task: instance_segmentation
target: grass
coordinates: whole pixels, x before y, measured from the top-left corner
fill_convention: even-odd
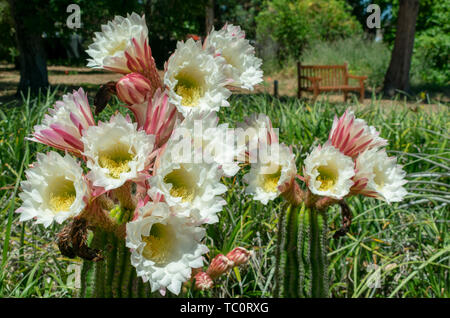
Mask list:
[[[340,211],[333,207],[329,212],[329,273],[332,283],[330,290],[333,297],[450,297],[450,258],[449,213],[448,204],[450,200],[449,179],[450,175],[449,116],[448,107],[441,105],[434,111],[419,109],[415,112],[398,103],[398,107],[386,109],[380,108],[380,101],[374,99],[370,106],[359,107],[351,103],[357,115],[381,130],[381,136],[389,140],[389,153],[396,156],[407,172],[409,194],[404,202],[390,205],[370,198],[353,198],[348,201],[354,216],[348,235],[335,241],[331,236],[340,226]],[[55,102],[55,92],[33,99],[25,99],[22,107],[9,108],[5,105],[0,111],[0,227],[2,259],[0,270],[0,297],[70,297],[75,294],[71,269],[81,261],[63,258],[56,247],[55,236],[61,226],[54,225],[47,229],[29,222],[20,223],[14,211],[22,203],[17,195],[24,171],[35,159],[35,154],[50,148],[25,140],[34,125],[41,121],[46,109]],[[210,257],[227,252],[237,245],[253,249],[255,255],[247,266],[233,271],[221,280],[213,290],[193,295],[203,297],[271,297],[274,286],[275,243],[278,217],[283,211],[282,201],[278,199],[264,206],[243,193],[242,172],[235,178],[223,180],[230,189],[224,196],[228,203],[220,215],[220,222],[207,227],[207,244],[210,249]],[[294,99],[278,100],[265,95],[232,96],[231,107],[220,111],[221,120],[233,124],[254,112],[263,112],[271,117],[274,127],[280,128],[280,140],[293,146],[299,168],[312,146],[325,141],[335,113],[340,115],[350,104],[331,104],[325,101],[312,104]],[[119,107],[114,103],[114,107],[108,107],[100,117],[105,118]],[[374,282],[374,278],[379,278],[379,287]]]

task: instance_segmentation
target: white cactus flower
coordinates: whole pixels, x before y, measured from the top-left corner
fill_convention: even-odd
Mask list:
[[[84,146],[84,154],[87,158],[87,165],[90,170],[87,176],[93,183],[97,187],[102,187],[107,191],[121,186],[128,180],[136,179],[139,175],[147,167],[154,145],[154,135],[148,135],[142,130],[137,131],[137,124],[119,114],[111,117],[110,121],[105,123],[99,122],[98,126],[92,126],[87,129],[82,139]]]
[[[145,47],[148,36],[148,29],[145,20],[145,16],[140,16],[133,12],[131,15],[127,13],[127,17],[117,16],[106,24],[101,26],[102,32],[95,32],[94,43],[91,44],[86,51],[91,58],[88,61],[88,67],[105,69],[120,73],[130,73],[131,71],[127,65],[127,58],[125,52],[132,55],[136,53],[133,46]],[[132,42],[134,38],[135,43]]]
[[[149,202],[139,210],[138,218],[126,224],[126,246],[131,249],[131,263],[136,269],[137,276],[142,277],[144,282],[150,283],[152,292],[157,291],[164,295],[166,288],[171,292],[178,295],[184,282],[191,278],[192,268],[198,268],[203,266],[203,254],[208,253],[208,248],[200,243],[205,234],[205,230],[190,223],[188,219],[178,216],[171,212],[169,206],[165,203]]]
[[[389,203],[402,201],[407,192],[403,185],[407,183],[405,179],[406,172],[402,170],[402,166],[396,164],[396,157],[389,157],[384,149],[370,149],[360,154],[356,160],[356,174],[354,178],[356,183],[360,180],[364,179],[365,187],[358,193],[365,195],[376,197]]]
[[[246,189],[246,192],[252,195],[254,199],[266,204],[271,200],[273,200],[281,194],[280,187],[289,182],[296,176],[297,171],[295,163],[295,156],[287,146],[283,144],[273,144],[269,146],[268,153],[268,160],[259,160],[258,162],[251,165],[250,172],[244,175],[244,180],[248,185]]]
[[[30,140],[48,145],[61,150],[69,151],[79,156],[83,149],[83,143],[80,141],[84,131],[90,126],[96,125],[88,101],[87,95],[81,87],[71,93],[63,95],[62,100],[55,103],[54,108],[50,108],[44,118],[41,124],[34,126],[34,131],[33,136]]]
[[[191,217],[198,223],[213,223],[218,222],[218,218],[217,213],[221,211],[226,202],[220,195],[224,193],[227,189],[225,185],[220,182],[223,174],[217,163],[194,162],[192,156],[191,141],[190,136],[188,140],[175,141],[170,139],[163,153],[157,160],[154,174],[149,180],[150,189],[148,193],[152,198],[162,195],[169,206],[180,215]],[[187,150],[187,156],[180,155],[180,150]],[[187,145],[190,149],[182,149]]]
[[[186,134],[192,136],[192,144],[195,149],[195,155],[201,156],[202,160],[207,163],[217,163],[225,176],[230,177],[235,175],[240,169],[237,160],[238,155],[245,150],[245,145],[239,145],[235,143],[235,139],[234,130],[230,128],[227,123],[218,125],[219,119],[216,112],[210,111],[206,112],[199,112],[185,118],[177,128],[179,130],[184,129]]]
[[[354,163],[351,157],[346,156],[328,142],[321,146],[316,147],[307,157],[304,162],[304,174],[309,188],[312,193],[321,196],[330,197],[336,199],[341,199],[348,194],[353,184],[352,178],[355,174],[354,167]]]
[[[190,38],[186,42],[178,42],[176,50],[169,59],[165,68],[164,83],[169,90],[169,94],[170,102],[174,104],[185,117],[189,114],[193,112],[208,110],[218,111],[221,106],[229,106],[227,99],[232,93],[224,86],[228,83],[224,73],[225,61],[214,57],[203,49],[201,43]]]
[[[43,224],[46,228],[54,222],[61,223],[68,219],[76,216],[82,212],[86,205],[86,202],[89,198],[89,189],[86,181],[83,175],[83,170],[74,158],[69,155],[63,157],[57,153],[52,151],[47,154],[37,153],[37,162],[32,165],[34,166],[24,172],[28,180],[22,181],[21,186],[23,190],[19,195],[23,202],[21,207],[16,212],[20,213],[20,221],[35,219],[37,224]]]
[[[246,89],[253,90],[255,85],[263,81],[263,73],[261,69],[262,60],[256,57],[254,48],[245,37],[245,32],[239,26],[235,26],[231,24],[225,24],[223,28],[217,31],[213,29],[205,41],[206,49],[213,52],[226,60],[227,64],[225,68],[225,75],[234,81],[230,85]]]

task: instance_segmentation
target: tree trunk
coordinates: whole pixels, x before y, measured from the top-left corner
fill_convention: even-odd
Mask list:
[[[34,25],[29,21],[36,21],[36,9],[29,1],[9,0],[12,15],[14,22],[16,34],[16,41],[20,54],[19,58],[20,68],[20,80],[17,95],[21,93],[27,94],[29,88],[32,94],[36,94],[41,90],[47,89],[49,85],[45,53],[43,43],[39,26]]]
[[[207,34],[212,31],[211,30],[214,25],[214,0],[208,0],[208,2],[205,8],[205,33]]]
[[[384,85],[384,91],[385,95],[392,97],[395,93],[396,90],[409,91],[409,75],[414,42],[415,27],[419,9],[419,0],[400,0],[399,12],[398,16],[396,36],[392,53],[389,67],[385,76]]]

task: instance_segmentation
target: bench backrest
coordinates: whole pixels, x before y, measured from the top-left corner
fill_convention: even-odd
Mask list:
[[[321,77],[320,86],[338,86],[348,84],[347,79],[347,64],[341,65],[304,65],[298,64],[300,77]],[[312,83],[308,80],[304,78],[300,78],[299,84],[303,88],[307,88],[312,86]]]

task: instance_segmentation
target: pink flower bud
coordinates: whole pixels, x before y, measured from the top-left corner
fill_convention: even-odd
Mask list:
[[[235,266],[239,266],[243,264],[247,263],[251,255],[251,251],[248,250],[242,247],[236,247],[225,256],[230,260],[233,261]]]
[[[203,291],[209,289],[213,287],[213,281],[212,279],[207,273],[203,272],[199,272],[194,276],[195,282],[195,289]]]
[[[30,140],[48,145],[57,149],[70,152],[80,157],[84,149],[83,143],[81,139],[85,130],[89,127],[96,125],[88,101],[87,95],[81,87],[78,91],[74,90],[72,94],[63,95],[62,100],[56,102],[53,108],[48,110],[48,114],[46,114],[41,124],[34,126],[34,131],[33,136]]]
[[[354,159],[361,153],[368,149],[376,148],[384,146],[387,144],[387,140],[379,137],[379,132],[372,126],[368,126],[364,120],[355,117],[354,113],[348,109],[347,109],[343,115],[339,118],[335,117],[329,136],[329,140],[334,147],[338,149],[344,154]]]
[[[122,77],[116,84],[116,89],[119,99],[129,105],[140,104],[147,100],[147,96],[149,93],[151,98],[155,89],[152,86],[150,80],[138,73],[131,73]]]
[[[207,270],[207,274],[213,279],[214,279],[220,276],[225,273],[234,266],[234,262],[232,261],[222,254],[219,254],[212,260],[210,265],[208,269]]]

